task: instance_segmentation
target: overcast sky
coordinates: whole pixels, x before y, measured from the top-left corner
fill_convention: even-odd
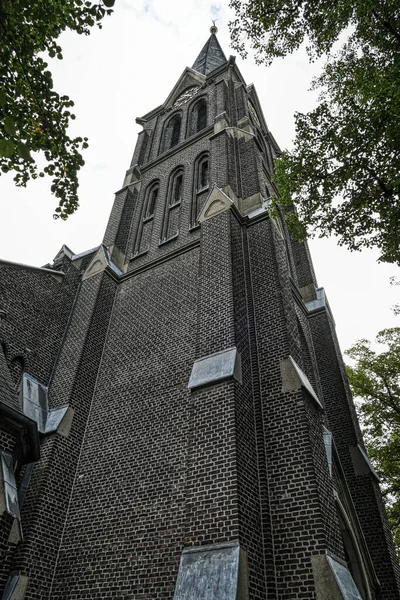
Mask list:
[[[11,176],[0,176],[1,221],[0,226],[0,258],[39,266],[51,262],[64,242],[75,254],[95,246],[101,242],[116,191],[121,187],[126,170],[129,166],[137,134],[142,128],[135,123],[135,117],[143,115],[163,102],[186,66],[191,66],[210,34],[211,18],[217,19],[219,41],[226,55],[235,54],[230,47],[228,23],[232,16],[228,7],[228,0],[212,3],[199,0],[187,0],[183,3],[176,0],[116,0],[115,13],[103,21],[103,30],[95,30],[87,37],[68,32],[61,37],[64,59],[50,61],[56,89],[60,94],[67,94],[75,101],[73,134],[89,137],[90,148],[83,153],[86,164],[80,174],[80,209],[66,223],[52,218],[57,203],[50,193],[50,181],[46,179],[32,182],[25,188],[15,188]],[[319,285],[325,288],[336,322],[339,339],[343,350],[362,337],[373,338],[379,329],[400,324],[400,319],[393,316],[390,308],[398,299],[400,288],[389,285],[389,276],[400,276],[398,268],[376,263],[377,252],[351,253],[332,240],[314,240],[310,245]],[[247,84],[254,83],[268,124],[281,148],[290,148],[294,134],[294,112],[311,110],[317,96],[308,90],[312,77],[318,73],[321,64],[310,65],[305,54],[300,52],[295,55],[275,62],[271,68],[256,66],[250,54],[246,61],[236,60]]]

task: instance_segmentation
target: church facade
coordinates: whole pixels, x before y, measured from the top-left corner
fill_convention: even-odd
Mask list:
[[[0,597],[4,600],[112,599],[117,600],[351,600],[398,600],[400,594],[399,568],[380,494],[378,478],[366,454],[335,332],[335,325],[323,287],[318,287],[307,245],[290,240],[283,218],[269,211],[271,198],[277,194],[273,180],[273,161],[280,151],[265,121],[254,86],[246,84],[233,58],[226,59],[214,30],[191,68],[186,68],[163,105],[136,120],[143,126],[122,189],[118,190],[102,245],[76,256],[64,245],[51,265],[40,268],[0,261]]]

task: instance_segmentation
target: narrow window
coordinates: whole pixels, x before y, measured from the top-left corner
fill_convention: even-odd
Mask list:
[[[168,192],[167,201],[165,206],[163,227],[161,240],[160,241],[161,244],[177,237],[179,232],[180,212],[180,207],[182,199],[183,189],[183,169],[179,169],[171,175],[168,187]]]
[[[188,128],[187,135],[190,136],[195,134],[203,129],[207,126],[207,104],[206,99],[202,98],[194,104],[191,108],[189,112],[188,124]]]
[[[196,131],[200,131],[206,127],[207,117],[207,109],[206,102],[203,98],[196,106],[198,107],[197,110],[197,124]]]
[[[155,188],[151,190],[147,205],[146,218],[153,216],[155,211],[155,207],[158,195],[159,189],[160,188],[156,187]]]
[[[200,165],[199,174],[198,189],[200,190],[206,187],[208,187],[209,179],[209,170],[208,159],[204,159],[201,163]]]
[[[178,144],[180,140],[181,120],[182,122],[181,113],[177,113],[171,117],[169,121],[166,123],[160,146],[160,153],[164,152],[172,148]]]
[[[191,210],[191,216],[190,227],[192,228],[198,226],[198,216],[208,195],[209,183],[209,158],[208,154],[202,154],[195,162],[193,186],[193,190]]]
[[[150,185],[145,194],[145,195],[138,224],[137,233],[134,248],[134,256],[145,252],[149,249],[150,245],[156,206],[159,194],[159,182]]]
[[[368,580],[360,547],[358,543],[356,535],[348,516],[345,511],[343,505],[337,500],[336,504],[339,523],[345,557],[349,570],[355,582],[359,592],[363,600],[370,598]]]
[[[180,115],[177,115],[170,120],[169,127],[171,130],[171,135],[170,139],[169,148],[171,148],[175,146],[179,143],[180,131],[181,123],[181,119]]]
[[[171,204],[176,204],[180,202],[181,200],[182,190],[183,178],[183,174],[181,173],[175,177]]]

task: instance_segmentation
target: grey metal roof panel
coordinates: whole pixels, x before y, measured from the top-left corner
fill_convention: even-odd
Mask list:
[[[222,50],[217,38],[215,34],[211,34],[211,35],[195,61],[192,67],[197,72],[207,75],[227,62],[226,56]]]

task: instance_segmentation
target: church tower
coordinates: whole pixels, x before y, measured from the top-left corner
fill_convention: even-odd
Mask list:
[[[399,569],[374,469],[366,454],[336,337],[333,319],[323,287],[318,287],[307,245],[291,240],[281,215],[270,212],[271,199],[277,195],[272,167],[280,149],[266,124],[254,86],[246,84],[232,56],[228,60],[218,43],[216,27],[191,68],[186,68],[164,103],[136,120],[142,127],[122,188],[117,192],[102,245],[76,256],[64,245],[52,263],[41,269],[0,261],[0,513],[0,597],[4,600],[101,600],[399,600]]]

